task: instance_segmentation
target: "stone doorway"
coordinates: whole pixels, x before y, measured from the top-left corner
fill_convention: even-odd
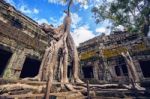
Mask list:
[[[11,52],[0,49],[0,77],[2,77],[5,70],[7,66],[8,62],[12,55],[12,53]]]
[[[115,72],[116,70],[116,75],[119,76],[128,76],[128,72],[127,65],[124,58],[121,56],[119,57],[117,57],[115,61],[116,61]]]
[[[41,61],[36,59],[34,59],[27,57],[24,63],[20,76],[20,78],[33,77],[34,77],[38,74],[40,67]]]
[[[115,66],[115,71],[117,76],[128,76],[128,72],[126,64],[121,64],[123,65]]]
[[[147,61],[139,61],[142,72],[144,77],[146,78],[150,78],[150,60],[145,60]]]
[[[93,66],[86,66],[82,67],[82,68],[84,76],[84,78],[94,78],[93,70]]]
[[[121,76],[120,66],[119,68],[119,66],[115,66],[115,71],[117,76]]]
[[[68,67],[67,76],[68,78],[72,78],[71,77],[73,73],[73,68],[70,64]]]

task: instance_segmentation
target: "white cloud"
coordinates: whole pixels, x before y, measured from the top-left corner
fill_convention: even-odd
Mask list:
[[[74,3],[75,5],[80,4],[80,8],[84,8],[85,10],[88,9],[88,8],[93,6],[102,4],[102,0],[74,0]],[[64,1],[66,0],[48,0],[49,3],[59,4],[61,5],[65,5],[68,4]],[[115,0],[113,0],[107,0],[104,2],[111,2]]]
[[[120,25],[116,27],[116,30],[123,31],[125,30],[125,27],[121,25]]]
[[[33,19],[38,22],[38,24],[42,25],[40,24],[44,23],[49,24],[48,20],[43,18],[39,19],[37,18]]]
[[[115,1],[113,0],[75,0],[78,1],[80,4],[80,8],[84,8],[85,10],[94,6],[102,5],[104,3],[109,3]]]
[[[97,27],[95,31],[99,33],[105,33],[106,32],[106,28],[102,27],[98,28]]]
[[[88,1],[86,0],[74,0],[74,4],[77,5],[75,4],[80,4],[80,8],[88,9],[89,8]],[[48,0],[49,3],[52,3],[62,5],[64,6],[68,4],[64,1],[66,0]]]
[[[100,28],[96,28],[95,32],[99,33],[96,35],[99,35],[103,33],[107,35],[109,35],[111,31],[111,30],[105,27],[98,27]]]
[[[110,27],[112,26],[112,22],[111,24],[109,20],[106,20],[101,23],[102,25],[101,26],[96,28],[95,31],[97,34],[98,35],[102,34],[100,33],[106,33],[104,34],[109,35],[111,31],[111,28]],[[108,27],[109,27],[109,28],[108,29]]]
[[[108,0],[106,1],[111,2],[116,1],[114,0]]]
[[[5,0],[6,2],[20,10],[22,13],[27,14],[38,14],[39,12],[40,11],[36,8],[31,9],[25,4],[23,2],[16,5],[14,1],[15,0]]]
[[[40,11],[36,8],[31,9],[26,5],[24,4],[20,6],[19,9],[22,13],[29,14],[38,14],[39,12]]]
[[[82,26],[74,30],[73,33],[70,34],[72,35],[75,42],[76,46],[79,46],[79,43],[83,42],[92,38],[95,37],[95,36],[91,30],[88,29],[90,28],[86,25]]]
[[[90,7],[88,5],[84,5],[83,7],[84,9],[88,9]]]
[[[31,14],[32,11],[25,5],[21,5],[23,6],[20,6],[19,10],[23,13],[27,14]]]
[[[80,8],[88,9],[90,4],[87,4],[89,3],[85,0],[78,0],[78,1],[80,4]]]
[[[115,1],[113,0],[77,0],[81,2],[79,3],[81,3],[80,8],[84,8],[85,10],[94,6],[97,7],[100,5],[102,5],[104,3],[109,3]],[[83,3],[82,4],[82,2],[83,2]]]
[[[83,18],[79,17],[77,13],[73,13],[71,14],[72,22],[72,28],[77,28],[77,26],[82,19]]]
[[[59,4],[62,5],[66,5],[66,3],[62,0],[48,0],[49,3]]]
[[[5,0],[6,2],[14,6],[15,8],[16,5],[14,1],[12,0]]]
[[[33,9],[33,13],[38,14],[39,12],[39,10],[35,8]]]
[[[57,22],[57,20],[55,18],[51,17],[50,16],[50,20],[53,22]]]
[[[63,24],[63,20],[65,16],[64,12],[63,14],[58,20],[54,17],[50,17],[50,23],[53,24],[54,27],[58,27],[59,25]]]
[[[78,27],[79,23],[82,19],[80,16],[79,17],[77,13],[71,13],[72,26],[70,26],[74,29]],[[54,25],[56,27],[64,23],[63,22],[63,21],[66,15],[64,12],[63,15],[58,19],[60,20],[56,20],[54,17],[50,17],[50,23]]]

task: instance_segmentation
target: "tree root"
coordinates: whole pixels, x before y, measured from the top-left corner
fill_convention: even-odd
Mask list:
[[[74,79],[75,83],[80,84],[84,84],[84,83],[81,79],[77,78]]]
[[[10,94],[11,94],[16,92],[16,95],[18,91],[18,94],[20,94],[20,92],[23,93],[30,93],[28,92],[37,93],[41,93],[45,87],[46,86],[36,86],[24,84],[16,83],[18,84],[11,84],[1,85],[0,88],[0,94],[7,94],[5,93]]]
[[[32,81],[40,81],[40,78],[37,76],[33,77],[35,78],[26,77],[28,78],[24,78],[21,80],[29,81],[27,80]]]
[[[74,85],[69,84],[65,84],[65,87],[70,91],[76,91],[73,86]]]

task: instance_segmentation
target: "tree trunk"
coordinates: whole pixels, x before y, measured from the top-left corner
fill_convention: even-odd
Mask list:
[[[79,75],[79,58],[77,50],[74,42],[72,37],[70,33],[69,33],[67,38],[67,42],[68,46],[67,44],[69,51],[70,49],[71,54],[70,52],[71,59],[73,63],[72,62],[73,68],[73,77],[75,82],[79,83],[83,83],[79,78],[78,73]]]
[[[70,54],[73,68],[73,78],[75,82],[79,83],[83,83],[79,78],[78,74],[79,72],[79,59],[77,50],[74,42],[72,37],[70,33],[71,21],[70,7],[72,3],[73,0],[70,0],[68,7],[68,10],[67,15],[64,19],[64,21],[63,25],[62,25],[56,29],[55,29],[48,25],[43,25],[42,27],[45,32],[50,36],[52,37],[51,43],[50,41],[51,46],[46,49],[41,66],[39,73],[37,77],[39,80],[43,80],[45,81],[50,80],[48,81],[52,82],[54,78],[58,73],[57,71],[60,71],[60,81],[64,83],[69,83],[67,75],[68,69],[68,57]],[[68,89],[73,90],[73,89],[72,85],[68,84],[65,84]],[[58,54],[60,49],[62,49],[62,55],[59,56]],[[56,70],[59,69],[61,70]]]

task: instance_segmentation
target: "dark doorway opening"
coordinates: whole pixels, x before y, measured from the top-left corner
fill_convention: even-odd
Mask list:
[[[5,70],[8,62],[10,58],[12,55],[12,53],[4,50],[0,49],[0,77],[2,77]]]
[[[34,77],[38,74],[40,67],[41,61],[36,59],[29,58],[27,57],[24,63],[20,76],[20,78],[30,77]]]
[[[88,66],[86,67],[82,67],[83,73],[84,74],[84,78],[94,78],[93,71],[93,67],[92,66]]]
[[[127,67],[124,63],[123,65],[115,66],[116,75],[119,76],[128,76],[128,72]]]
[[[116,75],[119,76],[128,76],[128,71],[126,63],[123,57],[118,57],[116,60],[117,66],[115,66]]]
[[[126,64],[125,64],[121,65],[121,66],[123,73],[124,76],[128,76],[128,70]]]
[[[71,65],[68,66],[67,76],[68,78],[72,78],[71,77],[73,73],[72,69],[73,71],[73,69]]]
[[[116,75],[118,76],[122,76],[121,75],[120,67],[119,66],[115,66]]]
[[[150,70],[149,72],[150,66],[150,60],[146,61],[140,61],[140,66],[142,70],[143,76],[146,78],[150,77]]]

